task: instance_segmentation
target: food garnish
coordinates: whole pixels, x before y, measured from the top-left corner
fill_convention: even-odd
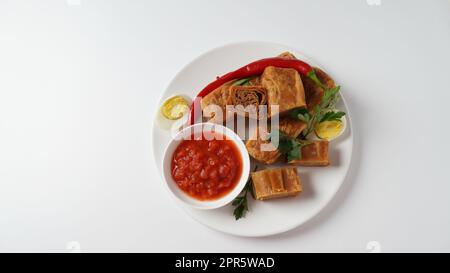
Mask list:
[[[327,88],[320,84],[320,81],[316,83],[321,85],[324,90],[324,95],[323,95],[321,103],[315,106],[311,112],[304,108],[298,109],[291,111],[291,116],[307,123],[307,129],[303,133],[303,137],[307,137],[315,128],[316,124],[326,121],[340,120],[345,114],[344,112],[338,111],[335,110],[335,105],[339,98],[340,85],[332,88]]]
[[[343,128],[343,123],[341,119],[337,119],[339,120],[331,120],[323,121],[315,125],[315,126],[314,130],[317,137],[321,139],[331,140],[334,139],[340,135],[344,127]]]
[[[341,121],[341,119],[345,114],[345,112],[337,111],[328,111],[330,112],[326,112],[322,117],[319,122],[330,121]]]
[[[251,77],[247,77],[249,78],[243,78],[238,80],[232,83],[234,84],[231,85],[236,86],[243,86],[248,84],[248,83],[251,79]]]
[[[288,59],[280,57],[273,57],[259,60],[251,63],[236,70],[228,73],[218,78],[214,81],[207,85],[197,96],[197,98],[202,98],[224,84],[232,80],[246,78],[262,74],[267,67],[272,66],[282,68],[291,68],[296,70],[301,74],[306,76],[314,80],[318,80],[312,67],[307,63],[297,59]],[[195,122],[195,118],[194,114],[195,110],[192,104],[189,121],[191,125]]]
[[[265,165],[269,165],[277,161],[281,154],[277,149],[262,149],[263,145],[267,145],[271,142],[267,138],[267,134],[262,132],[266,131],[261,128],[256,128],[255,133],[253,133],[251,138],[246,141],[246,147],[249,154],[253,159]],[[292,118],[288,117],[281,117],[279,121],[278,129],[287,135],[292,138],[297,138],[306,127],[306,123],[297,119]]]
[[[299,138],[294,138],[290,137],[280,130],[278,130],[279,141],[278,145],[278,149],[280,153],[287,156],[288,163],[290,161],[301,159],[302,157],[301,149],[304,147],[313,143],[312,141],[297,139]],[[271,139],[276,137],[276,131],[273,132],[271,132],[270,137]]]
[[[175,120],[181,118],[184,114],[188,112],[189,108],[189,104],[186,99],[181,96],[173,96],[165,101],[161,107],[161,111],[164,117],[171,120]]]
[[[235,220],[238,220],[245,217],[246,214],[249,210],[248,204],[247,197],[248,192],[251,192],[253,195],[252,188],[252,176],[250,175],[241,193],[233,200],[232,205],[234,207],[233,215],[235,216]],[[253,171],[253,172],[257,171],[257,167],[256,165]]]

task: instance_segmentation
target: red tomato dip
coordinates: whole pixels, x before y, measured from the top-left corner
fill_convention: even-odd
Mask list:
[[[242,174],[242,158],[236,144],[216,132],[208,132],[208,139],[203,135],[196,138],[192,135],[190,140],[183,140],[176,149],[173,156],[171,164],[171,174],[178,187],[186,193],[196,199],[204,201],[217,199],[229,193],[237,184]]]

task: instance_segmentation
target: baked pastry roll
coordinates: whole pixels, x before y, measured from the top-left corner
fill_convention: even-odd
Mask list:
[[[287,59],[296,59],[295,55],[290,52],[286,51],[287,52],[284,52],[278,55],[277,57],[279,57]]]
[[[264,71],[261,77],[261,84],[267,91],[267,99],[269,108],[268,111],[271,117],[277,114],[283,115],[289,111],[298,108],[306,107],[305,95],[302,81],[299,74],[295,69],[287,68],[281,68],[270,66],[264,69]],[[274,105],[279,105],[278,110],[270,108]]]
[[[308,110],[313,110],[313,108],[321,102],[323,95],[323,89],[306,76],[300,75],[304,88],[306,102]],[[334,80],[330,76],[320,69],[315,67],[314,70],[319,80],[328,88],[332,88],[336,86]],[[288,52],[284,52],[277,56],[288,59],[297,59],[292,53]]]
[[[266,89],[260,86],[230,86],[230,93],[226,102],[227,105],[231,105],[235,106],[235,110],[237,114],[243,116],[253,118],[261,118],[262,116],[259,112],[259,105],[267,105]]]
[[[281,154],[276,147],[271,144],[269,140],[269,132],[261,132],[257,128],[256,132],[251,139],[247,140],[246,145],[247,150],[250,156],[260,163],[267,164],[271,164],[277,161]]]
[[[248,152],[250,156],[259,162],[265,164],[271,164],[277,161],[277,160],[281,155],[277,148],[273,146],[268,139],[270,135],[266,132],[260,133],[258,129],[253,138],[249,139],[246,143],[246,147]],[[306,123],[299,120],[290,118],[289,117],[285,117],[280,119],[279,124],[279,130],[283,132],[292,138],[298,137],[303,130],[307,127]],[[261,146],[265,143],[267,149],[263,151]]]
[[[288,117],[283,117],[285,118],[280,118],[279,123],[279,129],[290,137],[292,138],[296,138],[307,128],[307,124],[301,120],[295,119]]]
[[[330,165],[328,147],[329,149],[329,142],[325,140],[318,141],[314,141],[312,144],[301,147],[301,159],[291,161],[288,163],[292,164],[304,166],[325,166]]]
[[[324,92],[324,90],[315,83],[309,78],[306,76],[301,75],[302,80],[305,92],[305,97],[307,105],[308,110],[312,111],[316,105],[317,105],[321,102]],[[318,78],[322,84],[329,88],[332,88],[336,86],[334,80],[327,74],[319,68],[313,68]]]
[[[249,86],[261,86],[260,76],[256,76],[256,77],[251,78],[246,85]]]
[[[283,167],[285,168],[270,169],[258,171],[251,174],[252,178],[252,182],[255,199],[260,200],[266,200],[271,199],[298,195],[302,190],[301,181],[297,173],[297,167]]]
[[[201,109],[206,112],[207,106],[215,105],[219,107],[219,109],[208,109],[211,110],[217,110],[221,113],[211,113],[211,118],[210,116],[208,122],[220,123],[220,124],[230,118],[231,114],[226,112],[226,105],[230,98],[230,88],[234,81],[230,81],[217,88],[209,94],[202,98],[201,103]],[[208,114],[207,112],[203,114]]]

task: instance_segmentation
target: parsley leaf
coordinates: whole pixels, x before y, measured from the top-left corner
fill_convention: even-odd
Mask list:
[[[301,159],[301,151],[302,147],[306,146],[312,143],[313,142],[307,141],[303,141],[296,139],[290,137],[282,131],[278,130],[279,131],[272,131],[270,135],[270,139],[276,137],[276,133],[280,134],[279,135],[279,141],[277,149],[278,149],[280,153],[286,156],[288,161],[296,160]]]
[[[307,124],[307,128],[304,130],[302,135],[306,138],[314,129],[316,125],[321,122],[326,121],[340,120],[346,113],[339,111],[335,111],[335,105],[339,98],[340,86],[329,88],[322,84],[313,69],[306,75],[317,85],[321,87],[324,91],[321,102],[313,108],[311,112],[305,109],[296,109],[291,112],[291,117],[301,120]]]
[[[247,85],[248,83],[251,79],[251,77],[247,78],[243,78],[236,81],[231,85],[235,86],[240,86]]]
[[[233,216],[234,215],[236,220],[237,220],[246,216],[245,215],[248,210],[248,205],[247,198],[241,197],[237,197],[232,203],[232,205],[236,207],[233,212]]]
[[[301,159],[301,148],[299,144],[295,145],[291,151],[287,154],[287,158],[288,162],[299,159]]]
[[[311,116],[307,109],[303,108],[299,108],[301,109],[296,109],[292,110],[290,114],[292,118],[295,118],[303,121],[307,123],[311,120]]]
[[[252,192],[252,181],[251,176],[250,176],[244,187],[244,188],[240,194],[232,201],[232,206],[235,207],[233,214],[234,215],[236,220],[238,220],[244,217],[249,210],[247,198],[247,194],[249,191]],[[253,171],[254,173],[257,169],[256,165]]]
[[[335,86],[337,87],[330,88],[325,89],[322,100],[321,105],[323,107],[327,107],[330,103],[331,102],[336,101],[337,97],[338,94],[340,90],[340,86]]]

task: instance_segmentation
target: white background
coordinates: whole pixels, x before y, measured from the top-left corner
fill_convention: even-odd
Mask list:
[[[1,0],[0,5],[0,251],[67,252],[71,241],[83,251],[216,252],[314,252],[335,251],[368,252],[366,246],[369,241],[378,241],[383,252],[412,251],[450,251],[450,201],[448,108],[450,97],[449,79],[450,47],[450,1],[407,1],[381,0],[381,5],[368,5],[366,0],[329,1],[162,1],[98,1],[94,0],[12,1]],[[352,116],[356,141],[354,169],[336,197],[324,211],[306,225],[282,235],[259,239],[232,237],[209,229],[191,219],[175,205],[163,187],[152,156],[151,125],[160,95],[177,71],[201,53],[224,44],[250,40],[276,42],[296,48],[315,60],[330,73],[343,88]]]

